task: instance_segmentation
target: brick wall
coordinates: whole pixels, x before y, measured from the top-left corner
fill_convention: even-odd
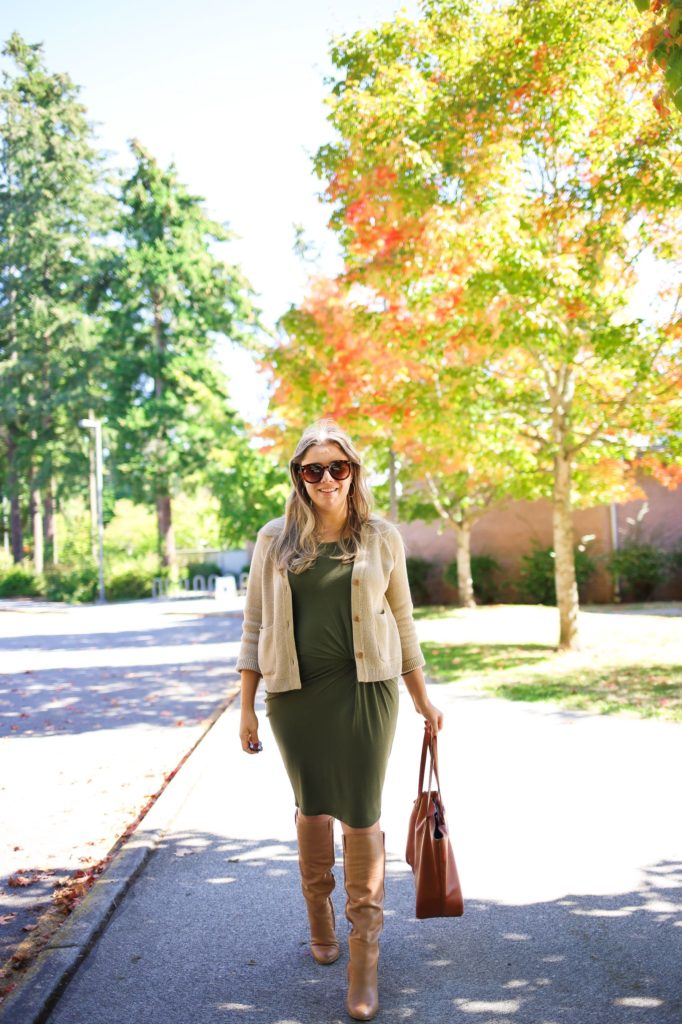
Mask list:
[[[518,599],[516,584],[522,555],[530,551],[534,543],[546,547],[552,545],[551,502],[544,500],[533,502],[511,502],[486,514],[475,525],[472,532],[472,554],[491,554],[501,566],[503,581],[501,599],[508,601]],[[620,544],[636,531],[639,538],[667,550],[682,547],[682,488],[670,492],[646,476],[639,481],[647,498],[615,505],[615,526]],[[443,568],[455,558],[456,540],[454,530],[447,527],[439,534],[439,524],[418,522],[399,524],[409,554],[422,557],[435,563],[429,582],[434,601],[453,602],[457,592],[441,580]],[[611,506],[605,505],[576,511],[574,515],[575,540],[594,534],[587,549],[595,559],[608,554],[613,548]],[[603,603],[613,600],[612,580],[601,566],[590,580],[586,595],[587,602]],[[652,600],[682,599],[682,573],[662,586],[652,596]],[[627,521],[636,519],[646,502],[648,509],[637,528]]]

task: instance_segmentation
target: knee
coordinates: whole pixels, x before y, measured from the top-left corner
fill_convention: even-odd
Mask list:
[[[297,809],[295,815],[295,820],[299,820],[302,822],[308,822],[317,823],[330,821],[334,820],[332,816],[324,814],[318,815],[305,815]]]
[[[367,834],[381,831],[380,830],[380,823],[378,819],[374,824],[368,827],[355,828],[342,821],[341,823],[342,830],[344,834]]]

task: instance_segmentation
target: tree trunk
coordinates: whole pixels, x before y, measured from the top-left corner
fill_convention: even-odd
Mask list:
[[[398,521],[397,484],[395,453],[392,448],[389,451],[389,519],[394,523]]]
[[[476,607],[471,570],[471,551],[470,547],[471,535],[471,523],[465,522],[456,524],[457,546],[458,606],[463,607]]]
[[[172,522],[172,513],[171,498],[166,488],[163,492],[157,492],[156,501],[158,530],[162,565],[175,570],[177,562],[173,527]]]
[[[553,506],[553,535],[555,558],[555,583],[560,622],[559,650],[575,649],[578,645],[578,621],[579,601],[575,569],[571,490],[571,461],[560,451],[555,458]]]
[[[42,504],[40,490],[31,483],[30,498],[30,517],[32,522],[34,567],[36,573],[42,574],[44,570],[43,516],[42,513]]]
[[[98,543],[98,509],[97,486],[96,463],[95,443],[90,430],[88,430],[89,460],[89,489],[91,554],[93,562],[97,563],[99,546]],[[90,408],[88,416],[91,421],[94,421],[94,410]]]
[[[21,562],[23,558],[23,539],[17,466],[17,447],[14,427],[8,426],[8,445],[7,449],[8,471],[8,486],[10,501],[10,526],[12,555],[15,563]]]
[[[44,506],[44,520],[45,542],[46,549],[49,560],[52,565],[58,565],[58,548],[56,518],[56,481],[52,476],[49,485],[45,493]]]
[[[162,565],[171,569],[171,578],[175,579],[177,575],[177,561],[172,519],[172,510],[169,483],[165,481],[162,487],[157,488],[156,501],[159,542]],[[154,334],[157,357],[157,369],[155,375],[155,397],[160,400],[163,396],[164,387],[163,372],[163,365],[166,346],[163,330],[162,307],[159,296],[153,296],[154,322]]]

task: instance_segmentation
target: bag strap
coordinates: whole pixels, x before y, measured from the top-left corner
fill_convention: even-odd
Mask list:
[[[428,783],[428,792],[431,792],[433,775],[435,774],[438,794],[442,801],[438,768],[437,741],[437,735],[433,731],[429,723],[425,721],[425,727],[420,766],[418,793],[418,798],[423,791],[423,787],[426,763],[427,751],[430,755],[430,763]]]

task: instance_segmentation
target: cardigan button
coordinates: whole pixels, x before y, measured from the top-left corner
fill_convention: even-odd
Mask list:
[[[359,615],[355,615],[354,617],[354,621],[356,622],[360,622],[361,620]]]
[[[358,586],[360,585],[360,581],[358,579],[354,579],[353,581],[353,585]]]
[[[364,657],[364,653],[362,651],[359,651],[355,653],[358,658],[362,658]]]

